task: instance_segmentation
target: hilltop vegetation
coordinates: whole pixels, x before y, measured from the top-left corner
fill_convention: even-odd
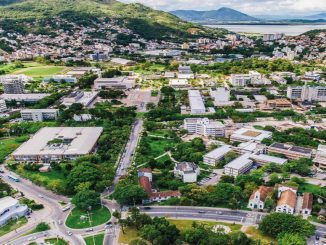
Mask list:
[[[195,36],[199,33],[201,36],[210,35],[216,35],[221,33],[205,29],[204,27],[186,22],[171,14],[161,11],[154,10],[141,4],[126,4],[113,0],[104,0],[100,1],[90,0],[24,0],[20,2],[0,7],[0,28],[5,29],[13,28],[22,33],[26,33],[40,31],[41,27],[43,32],[47,27],[49,32],[54,29],[58,28],[55,22],[51,22],[55,16],[65,19],[69,22],[81,24],[85,26],[90,26],[94,23],[109,18],[118,21],[121,27],[126,27],[143,37],[149,39],[179,38]],[[37,21],[37,25],[22,25],[22,23],[29,23]]]
[[[317,29],[309,31],[308,31],[300,35],[305,35],[310,37],[312,39],[316,37],[318,35],[323,32],[326,32],[326,29]]]

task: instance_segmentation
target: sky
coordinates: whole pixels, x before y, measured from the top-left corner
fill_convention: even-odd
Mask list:
[[[326,0],[121,0],[127,3],[135,2],[139,2],[156,9],[167,11],[183,9],[194,10],[208,10],[217,9],[221,7],[228,7],[233,8],[244,13],[254,15],[290,15],[311,14],[323,12],[326,12]]]

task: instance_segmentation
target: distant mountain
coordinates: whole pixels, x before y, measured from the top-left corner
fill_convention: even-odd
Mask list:
[[[313,20],[322,19],[326,19],[326,13],[324,12],[325,13],[321,13],[313,15],[302,17],[302,19],[308,19]]]
[[[136,3],[130,4],[125,4],[115,0],[0,0],[0,2],[6,1],[8,5],[0,6],[0,29],[7,30],[11,30],[14,28],[22,33],[35,33],[45,28],[47,21],[52,20],[56,17],[64,19],[70,22],[78,23],[90,27],[93,22],[98,22],[105,18],[109,18],[118,22],[121,27],[127,27],[144,38],[149,39],[178,39],[192,37],[199,35],[204,36],[218,35],[226,30],[213,30],[207,29],[202,26],[184,21],[177,17],[169,13],[152,9],[141,4]],[[39,20],[35,26],[27,24],[34,20]],[[54,29],[58,27],[54,24],[50,27]],[[8,3],[15,2],[11,4]]]
[[[204,11],[188,10],[180,10],[172,11],[171,13],[175,15],[184,20],[189,21],[203,23],[225,22],[230,22],[251,21],[258,21],[260,20],[256,18],[243,13],[233,9],[224,7],[217,10]]]

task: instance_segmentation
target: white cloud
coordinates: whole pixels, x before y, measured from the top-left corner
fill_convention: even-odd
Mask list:
[[[248,14],[280,15],[285,14],[293,15],[303,13],[308,14],[321,12],[326,10],[326,0],[199,0],[132,0],[120,0],[127,3],[134,2],[139,2],[156,9],[160,9],[169,11],[172,10],[184,9],[199,10],[206,10],[217,9],[221,7],[229,7]]]

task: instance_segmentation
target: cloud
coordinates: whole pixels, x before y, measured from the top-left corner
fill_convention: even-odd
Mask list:
[[[181,9],[202,10],[206,10],[217,9],[221,7],[229,7],[245,13],[252,14],[277,15],[288,14],[293,15],[303,13],[307,14],[314,13],[318,13],[326,10],[326,0],[244,0],[199,0],[201,1],[195,0],[120,0],[127,3],[135,2],[139,2],[156,9],[159,9],[168,11]]]

